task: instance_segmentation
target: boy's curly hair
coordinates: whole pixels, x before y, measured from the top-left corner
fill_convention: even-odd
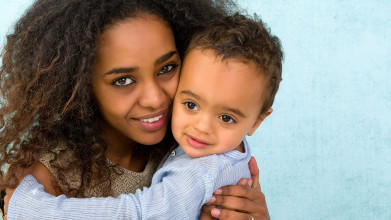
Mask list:
[[[216,19],[208,23],[207,27],[195,34],[191,41],[186,53],[188,53],[195,49],[212,49],[223,61],[230,58],[243,60],[244,62],[253,61],[267,78],[268,82],[263,97],[265,101],[261,109],[261,114],[264,114],[272,105],[276,94],[278,90],[282,75],[282,66],[283,54],[280,41],[277,37],[272,35],[266,26],[256,15],[252,18],[236,13],[234,15]]]
[[[62,189],[61,193],[74,197],[83,197],[83,192],[93,181],[110,183],[110,166],[106,163],[105,151],[107,147],[101,136],[97,118],[98,110],[92,93],[91,80],[91,71],[94,65],[97,51],[97,38],[106,29],[115,24],[128,18],[136,17],[143,13],[153,14],[161,18],[173,28],[178,52],[182,56],[194,32],[202,28],[208,21],[228,14],[235,4],[229,1],[197,0],[42,0],[37,0],[16,24],[14,31],[7,36],[7,42],[1,53],[2,63],[0,70],[0,164],[2,168],[0,184],[1,188],[16,186],[22,171],[28,168],[39,158],[40,154],[50,152],[58,159],[68,151],[74,152],[76,161],[61,167],[50,161],[58,176],[54,186],[68,185],[64,173],[74,170],[82,174],[81,187]],[[158,148],[163,149],[163,153],[167,152],[173,140],[171,133],[168,133]],[[65,151],[52,151],[59,145],[66,146]],[[7,168],[6,176],[3,170]]]

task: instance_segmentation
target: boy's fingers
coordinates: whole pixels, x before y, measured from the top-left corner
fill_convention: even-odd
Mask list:
[[[4,197],[4,210],[5,220],[8,212],[8,207],[10,199],[12,195],[15,190],[16,189],[12,189],[8,188],[6,190],[6,195]]]

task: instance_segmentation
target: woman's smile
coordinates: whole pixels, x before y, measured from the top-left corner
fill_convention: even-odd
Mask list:
[[[174,37],[171,29],[159,18],[145,15],[137,19],[126,20],[108,29],[100,36],[95,71],[93,75],[93,90],[102,118],[106,125],[103,130],[107,138],[121,140],[125,143],[129,140],[145,145],[154,145],[161,141],[165,136],[171,113],[172,101],[178,84],[181,61],[176,49]],[[109,135],[114,138],[107,137]]]
[[[167,108],[166,110],[161,111],[154,114],[147,115],[139,118],[135,118],[132,120],[135,120],[141,127],[143,129],[147,131],[155,131],[161,129],[165,124],[166,119],[167,121],[167,116],[169,112]]]

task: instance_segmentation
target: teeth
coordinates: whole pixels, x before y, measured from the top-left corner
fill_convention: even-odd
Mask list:
[[[159,115],[159,116],[147,119],[140,119],[140,121],[146,122],[150,123],[158,121],[161,117],[162,119],[162,115]]]

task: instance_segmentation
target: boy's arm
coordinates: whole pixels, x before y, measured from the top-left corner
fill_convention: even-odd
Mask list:
[[[178,168],[178,170],[172,170],[160,182],[142,190],[137,190],[136,194],[130,194],[122,195],[116,198],[111,197],[105,198],[67,198],[63,195],[58,197],[45,193],[42,186],[31,176],[27,176],[15,191],[10,201],[8,213],[8,219],[23,219],[27,218],[48,219],[121,219],[129,218],[136,219],[158,218],[187,219],[195,219],[197,216],[202,205],[210,199],[214,189],[214,181],[206,170],[200,169],[184,169]],[[215,164],[219,167],[222,164]]]

